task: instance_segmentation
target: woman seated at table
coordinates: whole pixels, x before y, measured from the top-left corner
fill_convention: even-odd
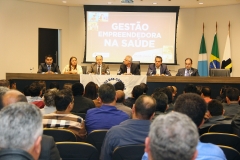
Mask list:
[[[75,57],[71,57],[69,61],[69,65],[66,65],[62,71],[63,74],[82,74],[82,68],[81,66],[77,64],[77,58]]]

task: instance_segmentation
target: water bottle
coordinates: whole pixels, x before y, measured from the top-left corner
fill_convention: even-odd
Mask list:
[[[110,69],[106,69],[106,74],[109,75],[110,75]]]
[[[121,71],[120,69],[118,70],[117,71],[117,75],[120,75]]]

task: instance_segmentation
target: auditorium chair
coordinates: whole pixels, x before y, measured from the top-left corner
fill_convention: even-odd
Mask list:
[[[223,133],[228,133],[233,134],[233,132],[231,124],[215,124],[211,126],[208,130],[208,132],[212,132]]]
[[[94,130],[87,136],[87,140],[86,141],[94,146],[95,146],[99,153],[100,155],[101,151],[101,147],[103,143],[105,136],[108,130]]]
[[[218,77],[230,77],[230,70],[228,69],[210,69],[210,76],[213,77],[211,76]]]
[[[139,144],[135,145],[130,145],[122,146],[115,148],[115,150],[113,152],[113,158],[111,159],[116,160],[141,160],[144,153],[144,151],[145,145],[143,144]]]
[[[59,151],[60,155],[60,156],[62,159],[63,160],[98,160],[98,152],[96,148],[92,145],[88,143],[80,142],[57,142],[56,145]]]
[[[81,66],[82,68],[82,74],[86,74],[87,72],[87,66]]]
[[[44,128],[43,130],[43,134],[50,136],[52,136],[53,137],[55,142],[64,142],[66,141],[75,142],[77,141],[76,136],[72,131],[66,129],[54,128]]]
[[[239,152],[240,152],[240,139],[237,135],[224,133],[206,133],[200,136],[200,141],[206,143],[212,143],[218,145],[222,145],[231,147],[235,149]]]
[[[235,149],[231,147],[220,145],[218,145],[223,151],[225,155],[227,160],[240,160],[240,153]]]

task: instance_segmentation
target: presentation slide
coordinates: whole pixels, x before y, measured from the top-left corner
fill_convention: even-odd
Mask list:
[[[163,59],[163,63],[171,64],[175,64],[175,47],[176,25],[176,18],[177,14],[173,12],[104,12],[86,11],[86,53],[85,58],[86,62],[95,62],[96,55],[103,55],[103,62],[122,63],[126,55],[131,55],[134,61],[140,61],[140,63],[153,63],[155,56],[161,56]]]

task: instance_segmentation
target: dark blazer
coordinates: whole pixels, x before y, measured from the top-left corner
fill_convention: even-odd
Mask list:
[[[87,73],[92,73],[97,74],[98,73],[97,70],[97,65],[98,67],[97,63],[92,63],[92,64],[88,70]],[[110,68],[109,67],[107,64],[103,63],[102,64],[101,68],[102,72],[106,73],[106,70]]]
[[[39,158],[39,160],[60,160],[60,156],[59,152],[57,148],[54,140],[53,137],[45,135],[42,136],[41,147],[41,152]]]
[[[46,63],[42,63],[39,65],[38,72],[36,73],[48,72],[48,69]],[[58,64],[53,63],[51,66],[51,71],[53,72],[57,72],[58,74],[62,74],[61,73],[58,66],[56,65]]]
[[[177,76],[185,76],[185,68],[180,68],[182,69],[179,69],[176,75]],[[198,70],[194,68],[189,69],[191,70],[191,76],[199,76]]]
[[[167,66],[168,65],[162,64],[161,63],[160,74],[162,74],[166,75],[171,76],[171,74],[168,69]],[[155,62],[154,64],[150,64],[148,68],[147,75],[150,75],[150,70],[151,70],[153,75],[157,74],[156,73],[156,71]]]
[[[130,72],[134,75],[140,75],[140,71],[138,67],[138,64],[133,63],[131,64],[131,68]],[[126,65],[122,64],[120,66],[120,73],[118,74],[122,74],[127,73],[127,69]]]
[[[0,152],[0,160],[34,160],[32,156],[27,152],[23,150],[18,149],[14,149],[9,148],[5,149],[1,149]]]

